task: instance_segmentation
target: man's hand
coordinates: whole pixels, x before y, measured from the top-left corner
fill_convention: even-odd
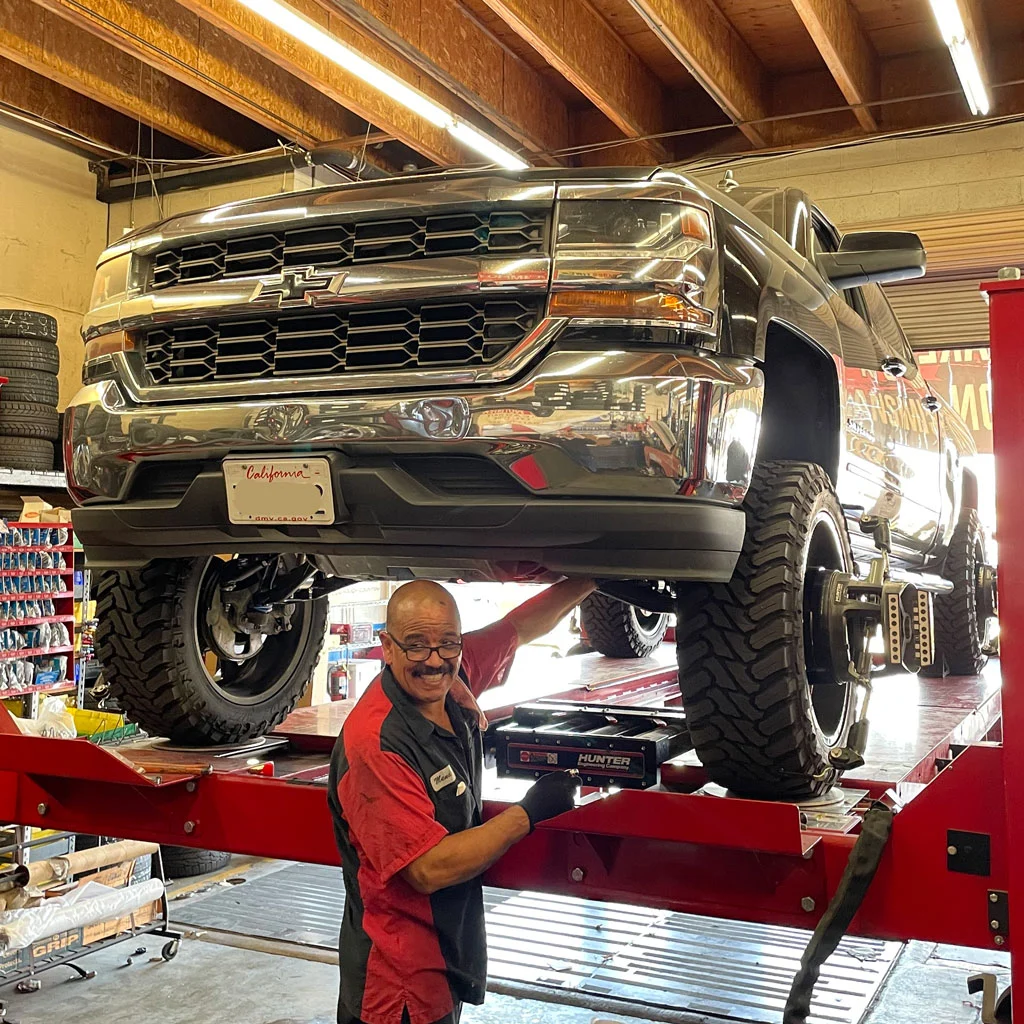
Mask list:
[[[574,808],[575,797],[580,787],[579,775],[562,770],[544,776],[535,783],[520,802],[530,821],[530,829],[533,830],[537,823],[559,815]]]

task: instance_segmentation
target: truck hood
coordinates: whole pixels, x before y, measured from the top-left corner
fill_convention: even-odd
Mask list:
[[[251,199],[179,215],[129,233],[102,253],[99,264],[127,252],[150,253],[172,242],[214,236],[219,238],[282,225],[315,225],[318,220],[328,221],[344,209],[345,215],[406,211],[412,215],[440,205],[503,202],[540,205],[553,203],[559,184],[590,182],[627,182],[662,179],[704,191],[708,189],[675,171],[649,167],[599,168],[571,169],[530,169],[518,172],[466,170],[435,173],[326,186]]]

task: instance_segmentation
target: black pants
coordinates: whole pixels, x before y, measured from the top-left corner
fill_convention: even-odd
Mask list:
[[[451,1012],[434,1024],[460,1024],[461,1013],[462,1009],[462,1003],[457,1002]],[[357,1018],[350,1015],[345,1011],[339,1008],[338,1024],[364,1024]],[[400,1024],[409,1024],[409,1020],[408,1011],[404,1009]]]

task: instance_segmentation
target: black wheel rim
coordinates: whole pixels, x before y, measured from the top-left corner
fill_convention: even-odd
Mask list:
[[[260,703],[291,687],[294,671],[300,667],[304,657],[311,627],[313,606],[311,602],[298,602],[293,607],[290,630],[265,637],[260,651],[243,661],[233,661],[223,656],[211,635],[206,613],[215,599],[220,576],[226,562],[212,557],[204,566],[191,613],[192,621],[189,633],[199,660],[211,686],[220,697],[237,705],[251,705]]]
[[[811,681],[810,690],[812,715],[827,747],[833,746],[841,739],[849,696],[849,684],[829,681],[813,683],[814,679],[824,676],[833,679],[831,651],[823,648],[827,643],[812,622],[816,589],[808,585],[804,590],[803,615],[803,637],[806,673]],[[840,529],[834,519],[823,509],[814,519],[806,549],[804,569],[804,580],[809,582],[819,575],[816,569],[848,571],[848,560]],[[813,671],[822,668],[830,669],[827,673]]]
[[[645,639],[655,641],[663,631],[667,617],[664,613],[656,613],[641,609],[630,605],[632,618],[638,631]]]

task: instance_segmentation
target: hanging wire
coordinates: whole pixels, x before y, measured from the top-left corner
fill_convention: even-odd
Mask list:
[[[961,95],[960,89],[947,89],[881,100],[870,103],[845,104],[755,119],[731,121],[723,124],[693,127],[626,137],[538,152],[536,156],[560,157],[575,156],[642,142],[657,141],[706,133],[768,125],[780,122],[810,118],[823,115]],[[829,149],[839,145],[872,141],[888,137],[904,137],[921,133],[946,132],[960,128],[967,130],[976,129],[998,123],[1021,120],[1021,115],[1008,115],[1004,117],[976,119],[953,126],[934,126],[861,136],[840,140],[821,147],[800,147],[799,152],[813,152],[816,148]],[[992,90],[1024,85],[1024,77],[991,85]],[[762,150],[737,155],[769,155]],[[794,151],[791,147],[784,151],[788,154]],[[725,162],[736,158],[731,155]]]
[[[359,162],[357,167],[355,181],[360,181],[363,172],[366,166],[366,155],[371,126],[370,122],[367,122],[367,126],[359,158]]]

